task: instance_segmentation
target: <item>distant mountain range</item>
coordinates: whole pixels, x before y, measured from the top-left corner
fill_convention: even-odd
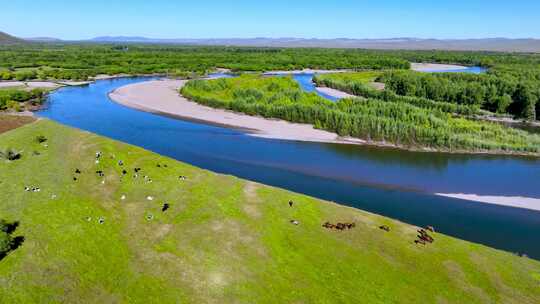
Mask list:
[[[91,43],[116,43],[169,44],[210,46],[214,45],[229,46],[272,47],[307,47],[385,49],[426,50],[466,50],[489,51],[520,52],[535,52],[540,53],[540,39],[519,39],[497,38],[475,39],[429,39],[407,38],[375,39],[359,39],[339,38],[335,39],[297,38],[230,38],[208,39],[159,39],[135,36],[103,36],[87,40],[67,41],[49,37],[26,38],[25,40],[0,32],[0,44],[9,44],[29,42],[52,43],[74,43],[78,42]]]
[[[351,39],[347,38],[327,39],[283,38],[248,38],[194,39],[157,39],[142,37],[105,36],[91,39],[92,42],[105,43],[144,43],[167,44],[214,45],[242,46],[263,47],[314,47],[337,48],[393,49],[426,50],[470,50],[493,51],[518,52],[540,52],[540,40],[536,39],[519,39],[497,38],[475,39],[453,39],[449,40],[433,39],[403,38],[379,39]]]
[[[0,45],[24,43],[24,40],[21,39],[10,35],[6,33],[0,31]]]
[[[34,42],[41,42],[45,43],[54,42],[63,42],[63,40],[57,38],[47,37],[33,37],[31,38],[23,38],[27,41]]]

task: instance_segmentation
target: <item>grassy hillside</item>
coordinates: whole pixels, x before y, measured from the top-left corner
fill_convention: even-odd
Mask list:
[[[10,35],[6,33],[0,31],[0,45],[4,45],[15,44],[24,43],[25,41],[16,37]]]
[[[379,216],[236,178],[212,173],[124,144],[91,134],[74,130],[46,120],[41,120],[0,135],[0,149],[11,147],[23,152],[21,160],[0,162],[0,217],[10,222],[20,221],[13,235],[25,237],[23,244],[0,260],[0,298],[3,303],[67,302],[75,303],[417,303],[538,303],[540,299],[540,262],[434,233],[435,243],[423,246],[414,243],[417,228]],[[344,231],[329,230],[320,226],[326,222],[355,222],[357,227]],[[48,140],[41,144],[34,139],[39,134]],[[25,191],[25,186],[41,188],[39,192]],[[389,233],[379,229],[379,225],[389,225]],[[164,202],[171,204],[167,211],[161,212]],[[135,168],[142,168],[137,178],[133,177]],[[98,164],[95,157],[98,151],[103,152]],[[100,170],[106,175],[100,178],[95,172]],[[122,179],[122,170],[129,172]]]

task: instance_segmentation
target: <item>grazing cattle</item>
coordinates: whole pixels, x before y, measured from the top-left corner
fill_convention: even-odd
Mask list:
[[[428,226],[427,225],[426,230],[430,231],[434,233],[435,231],[434,227],[432,226]]]
[[[134,171],[136,173],[137,173],[142,169],[140,168],[135,168]]]
[[[102,217],[100,217],[98,221],[100,223],[98,224],[103,224],[105,221],[106,220]]]
[[[73,177],[73,181],[77,181],[77,178],[75,177]]]
[[[159,164],[155,165],[159,168],[162,166]]]
[[[126,175],[127,173],[127,171],[126,170],[122,170],[122,175]]]
[[[27,186],[25,186],[24,190],[28,192],[28,191],[32,190]]]
[[[81,171],[77,168],[75,171],[76,174],[81,174]]]
[[[338,223],[334,225],[329,222],[325,222],[322,226],[325,228],[330,229],[334,229],[342,231],[347,229],[351,229],[355,227],[356,226],[355,223],[342,223],[338,222]]]
[[[154,197],[150,196],[147,196],[147,200],[151,201],[155,198]]]
[[[385,231],[388,232],[390,231],[390,227],[385,225],[383,225],[379,227],[380,229]]]
[[[119,166],[123,166],[124,164],[122,160],[119,160],[118,163]]]
[[[162,208],[162,212],[163,212],[167,211],[170,207],[171,206],[167,203],[164,203]]]
[[[95,172],[97,173],[95,174],[98,174],[98,176],[103,177],[104,177],[104,175],[103,171],[99,170]]]
[[[293,201],[289,201],[289,206],[292,207],[294,203]]]
[[[336,226],[328,222],[325,222],[322,226],[329,229],[332,229]]]
[[[126,199],[126,195],[122,195],[121,198],[121,200],[125,200]]]
[[[299,225],[299,222],[296,220],[292,220],[289,222],[295,225]]]
[[[96,152],[96,157],[94,158],[99,159],[101,156],[101,152],[97,151],[99,152]]]
[[[184,176],[179,176],[179,179],[181,180],[185,180],[188,179]]]
[[[151,220],[155,217],[151,214],[148,214],[146,218],[149,222]]]
[[[421,241],[429,243],[433,243],[434,241],[433,237],[430,236],[424,229],[420,229],[419,231],[418,229],[419,235],[417,235],[418,239]]]

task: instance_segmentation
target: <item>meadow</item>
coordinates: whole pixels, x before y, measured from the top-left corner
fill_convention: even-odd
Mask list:
[[[414,243],[419,228],[373,214],[228,176],[208,172],[144,150],[92,134],[75,130],[43,119],[0,135],[0,149],[12,148],[22,152],[22,158],[14,161],[0,160],[0,218],[10,223],[19,222],[13,237],[24,237],[24,242],[0,260],[0,298],[7,303],[59,302],[176,303],[268,303],[285,302],[326,303],[330,302],[355,303],[361,301],[375,303],[439,303],[539,303],[540,262],[435,233],[429,232],[436,241],[423,245]],[[321,227],[326,221],[356,223],[354,228],[342,231]],[[41,191],[25,191],[25,187],[37,188]],[[35,140],[39,135],[47,141]],[[170,207],[163,212],[165,202]]]

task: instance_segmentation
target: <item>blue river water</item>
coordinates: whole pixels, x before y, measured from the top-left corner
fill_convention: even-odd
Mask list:
[[[87,86],[62,88],[48,96],[48,107],[37,114],[43,117],[141,147],[199,167],[295,191],[379,214],[420,226],[433,225],[439,231],[449,235],[513,252],[519,252],[540,259],[540,212],[459,200],[436,196],[432,193],[472,193],[488,195],[525,196],[540,198],[540,159],[520,157],[411,152],[385,148],[276,140],[253,137],[240,131],[170,118],[126,108],[110,101],[107,94],[118,87],[151,79],[147,77],[101,80]]]

